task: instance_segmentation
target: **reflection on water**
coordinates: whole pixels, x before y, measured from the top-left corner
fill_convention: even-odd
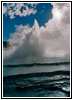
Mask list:
[[[32,67],[27,66],[25,67],[26,66],[14,67],[9,67],[11,66],[7,67],[8,66],[5,67],[4,65],[3,72],[3,76],[15,75],[22,74],[32,73],[41,72],[50,72],[55,71],[66,70],[70,70],[70,66],[68,65],[63,65],[55,66],[57,65],[51,66],[45,66],[47,65],[43,66],[36,66],[36,65]]]

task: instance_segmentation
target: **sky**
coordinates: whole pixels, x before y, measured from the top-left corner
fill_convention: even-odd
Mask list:
[[[70,55],[70,4],[68,3],[36,3],[38,4],[32,3],[28,4],[30,3],[23,4],[25,3],[9,3],[5,4],[4,2],[3,7],[3,39],[4,41],[8,41],[10,43],[10,47],[6,48],[4,48],[3,57],[4,55],[5,62],[12,63],[24,62],[24,58],[26,63],[26,61],[28,61],[32,60],[31,58],[56,57],[69,57]]]
[[[26,3],[22,4],[22,3],[16,4],[12,5],[14,4],[8,4],[4,3],[3,6],[4,4],[4,9],[3,14],[4,12],[3,17],[3,39],[4,41],[8,41],[8,40],[10,37],[11,32],[13,34],[15,31],[15,26],[18,25],[22,25],[20,24],[24,25],[28,25],[27,24],[31,27],[33,26],[35,18],[38,22],[39,23],[39,27],[40,26],[46,25],[45,24],[52,16],[51,9],[52,11],[53,5],[49,3],[45,3],[33,4],[28,4]],[[19,12],[16,10],[17,11],[13,11],[13,8],[14,10],[17,5],[18,7],[17,8],[18,10],[18,8],[20,4],[21,4],[20,8],[19,8],[20,12]],[[26,11],[24,13],[26,14],[20,14],[21,11],[21,13],[23,13],[24,9]],[[29,13],[30,11],[32,13]],[[32,12],[31,10],[32,8]],[[6,13],[5,11],[6,9]],[[29,12],[28,11],[29,9]]]

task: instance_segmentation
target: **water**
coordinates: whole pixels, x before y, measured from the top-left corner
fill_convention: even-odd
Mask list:
[[[47,65],[41,66],[43,65],[37,66],[38,65],[30,66],[12,66],[14,67],[8,66],[4,66],[3,71],[4,78],[3,79],[3,96],[6,97],[70,97],[70,66],[69,64],[63,65],[56,65],[50,66],[52,65],[45,66]]]
[[[45,66],[47,65],[42,66],[42,65],[39,66],[35,65],[31,67],[29,65],[27,66],[22,65],[24,66],[11,66],[13,67],[9,66],[4,66],[3,71],[3,76],[17,75],[22,74],[35,73],[40,72],[38,73],[43,72],[51,72],[56,71],[65,70],[69,71],[70,70],[70,66],[68,65],[58,65],[60,66],[55,65],[51,66],[52,65]]]

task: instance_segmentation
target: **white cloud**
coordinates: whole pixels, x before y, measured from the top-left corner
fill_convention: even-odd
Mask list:
[[[27,7],[29,6],[22,3],[7,3],[6,6],[3,6],[3,14],[8,15],[10,18],[11,19],[15,18],[16,15],[20,16],[20,17],[29,15],[37,13],[36,6],[37,5],[33,5],[33,7],[31,3],[30,6],[31,4],[31,8]],[[22,8],[22,12],[21,10]]]
[[[53,18],[47,22],[45,26],[46,28],[45,33],[47,34],[43,37],[47,37],[45,38],[48,39],[48,44],[50,45],[47,45],[46,49],[48,49],[46,53],[46,55],[52,56],[50,55],[55,56],[59,56],[57,55],[62,56],[66,56],[68,54],[69,56],[70,51],[69,53],[70,47],[69,49],[70,43],[69,44],[70,40],[70,5],[69,5],[65,3],[59,4],[61,3],[56,3],[58,4],[53,4],[53,8],[52,12],[53,14]],[[56,16],[57,13],[61,13],[57,15]]]
[[[6,57],[8,57],[6,61],[7,62],[8,60],[9,64],[11,61],[12,63],[15,62],[19,62],[24,60],[26,57],[26,60],[31,57],[35,58],[40,57],[65,57],[70,55],[70,5],[62,3],[63,4],[58,3],[57,4],[53,4],[53,8],[52,13],[53,15],[52,19],[49,20],[45,25],[46,26],[39,27],[37,20],[36,19],[32,28],[31,28],[27,25],[28,26],[19,25],[21,26],[16,26],[16,31],[9,40],[9,41],[11,44],[11,46],[7,51],[6,50],[3,52],[8,52],[8,53],[5,53],[4,56],[5,58],[5,54],[7,54]],[[12,47],[16,49],[15,50],[13,53],[13,50],[10,48]],[[63,13],[61,13],[56,16],[55,14],[59,13],[59,11]],[[13,62],[12,61],[11,59],[13,58],[15,59],[13,61]],[[10,49],[11,53],[9,55],[9,51]],[[16,59],[19,58],[21,59]]]
[[[3,7],[3,13],[5,14],[7,11],[7,9],[4,5]]]

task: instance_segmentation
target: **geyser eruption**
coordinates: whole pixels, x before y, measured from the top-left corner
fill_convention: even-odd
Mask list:
[[[27,26],[29,25],[23,26],[24,25],[16,26],[16,32],[13,34],[11,34],[11,38],[9,40],[10,46],[8,48],[4,48],[3,51],[4,60],[4,64],[13,64],[28,63],[33,62],[33,59],[49,57],[69,57],[70,53],[70,42],[69,44],[70,38],[70,5],[66,3],[61,3],[63,4],[57,3],[58,4],[54,3],[53,2],[53,6],[52,13],[53,17],[43,26],[39,27],[39,25],[36,19],[35,18],[34,25],[31,27]]]
[[[9,40],[11,44],[10,43],[10,47],[6,50],[4,48],[4,53],[8,54],[7,53],[9,54],[7,55],[6,56],[4,60],[5,65],[6,63],[9,64],[16,64],[20,63],[18,64],[25,63],[32,63],[34,58],[35,60],[38,56],[39,57],[43,56],[43,51],[44,53],[43,48],[40,44],[38,40],[38,36],[40,33],[38,22],[35,20],[34,24],[32,28],[28,28],[30,27],[28,25],[26,30],[27,32],[26,34],[25,30],[25,26],[23,32],[19,33],[15,33],[11,39]],[[21,31],[18,29],[20,28],[16,29],[18,31],[16,32]],[[10,55],[8,52],[6,51],[10,51]],[[19,39],[21,41],[16,41]],[[15,40],[15,42],[11,42],[14,40]],[[22,41],[22,37],[24,37],[23,39]],[[29,33],[28,31],[29,29]]]

